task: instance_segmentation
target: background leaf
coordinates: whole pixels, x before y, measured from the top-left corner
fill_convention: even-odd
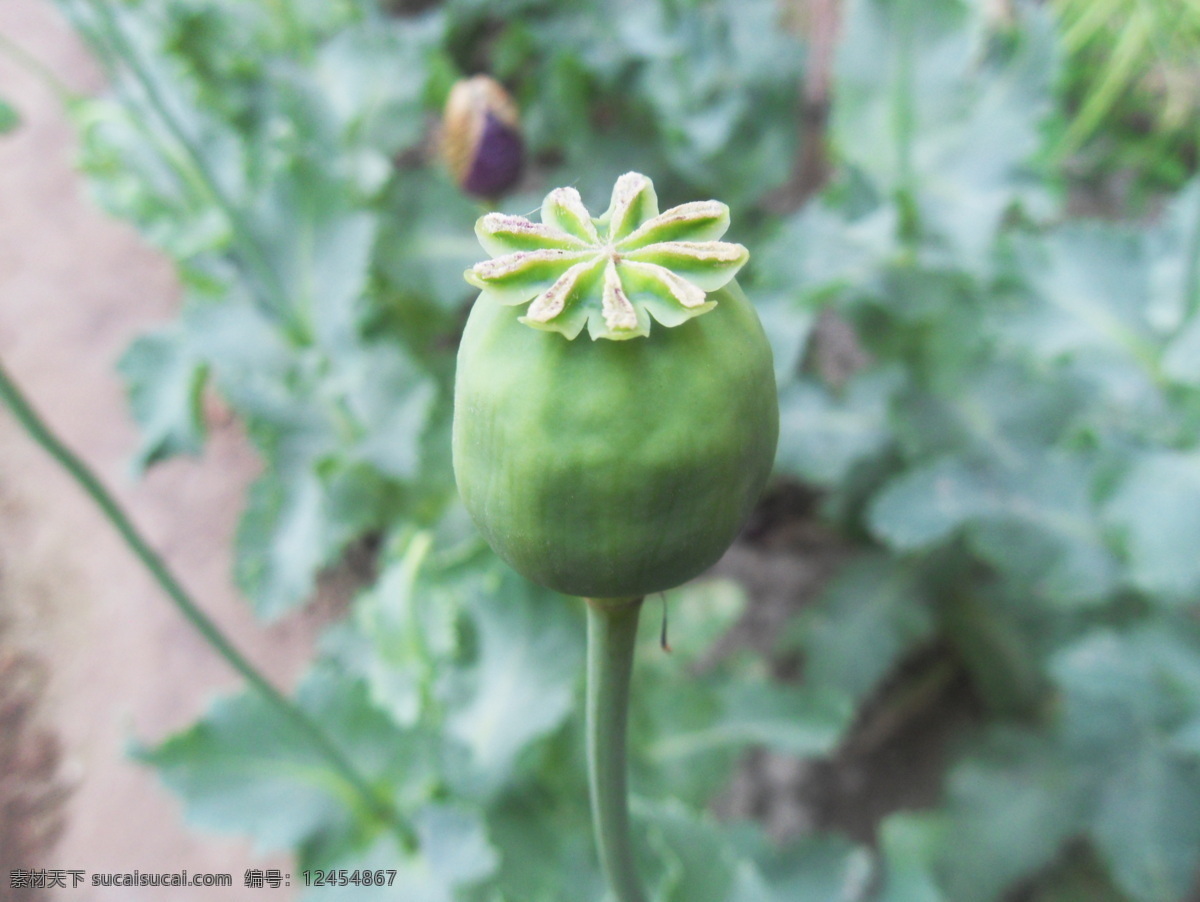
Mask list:
[[[164,781],[184,799],[189,821],[208,829],[250,834],[260,849],[284,849],[313,842],[320,835],[353,832],[359,823],[355,797],[313,748],[310,739],[254,694],[245,694],[218,701],[203,720],[154,748],[138,750],[138,758],[157,767]],[[426,780],[432,761],[420,766],[418,737],[406,739],[397,735],[385,717],[371,709],[362,687],[325,667],[312,673],[298,691],[295,701],[311,717],[334,735],[348,757],[372,778],[411,784]]]
[[[471,670],[463,674],[462,685],[454,687],[454,703],[446,729],[469,749],[475,766],[492,782],[510,770],[517,756],[528,743],[558,726],[571,710],[583,660],[578,613],[556,594],[530,585],[505,568],[499,568],[489,582],[487,595],[473,599],[472,610],[477,636],[478,655]],[[496,596],[505,599],[502,607],[495,603]]]
[[[0,134],[4,134],[15,130],[20,124],[21,120],[20,116],[14,107],[9,103],[0,98]]]
[[[1134,586],[1152,595],[1169,599],[1189,599],[1200,586],[1200,557],[1194,552],[1200,539],[1200,458],[1194,453],[1184,454],[1161,451],[1139,455],[1107,506],[1108,519],[1123,534],[1130,565],[1130,578]]]
[[[142,443],[135,458],[135,465],[142,470],[163,459],[182,453],[196,454],[201,450],[205,435],[202,401],[208,369],[188,345],[187,339],[177,328],[168,330],[142,336],[126,351],[118,365],[118,370],[126,381],[132,412],[142,431]]]
[[[855,701],[862,700],[911,648],[933,636],[934,623],[917,571],[882,555],[861,557],[846,566],[824,591],[813,609],[804,620],[800,640],[805,652],[806,680],[818,686],[836,689]]]

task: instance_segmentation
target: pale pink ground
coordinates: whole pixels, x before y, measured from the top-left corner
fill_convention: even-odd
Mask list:
[[[255,854],[244,841],[196,834],[182,822],[181,806],[151,772],[131,762],[124,752],[132,737],[151,742],[193,721],[216,694],[236,688],[238,681],[181,619],[76,486],[26,438],[8,413],[0,409],[0,618],[12,623],[5,640],[42,658],[51,673],[42,718],[64,743],[64,777],[72,787],[63,837],[39,865],[99,872],[157,871],[231,872],[234,889],[81,889],[25,894],[40,899],[223,902],[295,898],[297,892],[241,888],[246,867],[292,867],[286,857]],[[88,199],[83,181],[72,167],[77,138],[50,90],[0,53],[0,94],[18,107],[24,121],[19,131],[0,137],[0,356],[50,423],[111,487],[173,569],[242,648],[280,684],[290,684],[310,650],[313,628],[306,618],[265,627],[256,622],[230,583],[230,544],[245,487],[259,465],[234,424],[217,422],[203,459],[172,461],[136,482],[127,465],[137,439],[113,364],[135,334],[173,317],[180,294],[169,262],[144,244],[130,227],[107,217]],[[103,76],[56,10],[45,0],[6,0],[0,4],[0,33],[35,55],[76,91],[99,91]],[[8,898],[8,874],[0,874],[0,899]]]

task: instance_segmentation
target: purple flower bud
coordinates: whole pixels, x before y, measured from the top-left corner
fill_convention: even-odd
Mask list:
[[[455,180],[465,192],[482,197],[496,197],[511,189],[520,178],[524,159],[524,148],[516,106],[504,88],[489,76],[479,75],[455,83],[447,102],[444,115],[441,148],[442,155]]]

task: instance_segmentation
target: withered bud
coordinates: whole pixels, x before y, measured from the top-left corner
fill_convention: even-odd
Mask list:
[[[524,159],[524,147],[517,108],[509,94],[497,81],[485,74],[458,81],[452,88],[444,110],[440,147],[441,155],[452,175],[463,191],[476,196],[488,198],[496,197],[511,189],[520,178]]]

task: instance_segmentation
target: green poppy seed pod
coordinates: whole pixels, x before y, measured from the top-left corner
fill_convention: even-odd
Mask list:
[[[495,257],[468,270],[466,280],[482,290],[467,322],[458,357],[453,428],[454,469],[464,504],[495,551],[528,579],[563,593],[593,598],[635,597],[675,587],[707,569],[723,554],[746,521],[770,473],[778,435],[778,407],[770,347],[755,311],[733,278],[749,256],[744,247],[718,240],[729,226],[728,207],[713,201],[685,204],[660,214],[651,180],[632,172],[617,180],[608,212],[592,219],[574,188],[559,188],[546,196],[540,223],[492,212],[475,226],[483,247]]]
[[[500,196],[512,188],[520,178],[523,166],[524,148],[517,109],[510,96],[498,82],[485,74],[456,82],[451,91],[444,110],[441,140],[441,154],[453,177],[463,191],[479,197],[492,198]]]

